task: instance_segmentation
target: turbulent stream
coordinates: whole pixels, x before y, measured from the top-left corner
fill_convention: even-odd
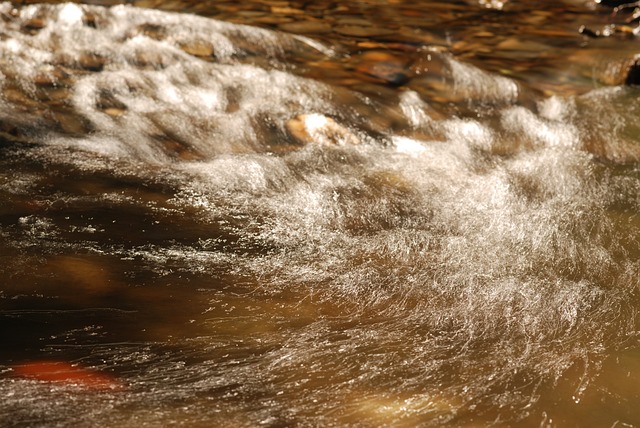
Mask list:
[[[613,19],[590,2],[565,1],[566,15],[519,9],[519,2],[407,2],[414,11],[461,14],[475,26],[494,25],[475,33],[486,49],[473,44],[462,21],[442,20],[435,32],[399,29],[391,37],[381,22],[369,27],[353,14],[330,26],[343,30],[333,38],[321,21],[285,27],[246,25],[190,14],[125,5],[0,5],[0,426],[463,426],[640,426],[640,294],[640,162],[639,92],[596,59],[601,52],[612,51],[608,65],[638,44],[632,34],[590,39],[578,32],[581,18],[595,29]],[[517,40],[499,29],[523,16],[536,41],[523,29]],[[558,31],[547,31],[556,44],[542,50],[540,16],[551,18]],[[269,10],[299,17],[293,3],[279,1]]]

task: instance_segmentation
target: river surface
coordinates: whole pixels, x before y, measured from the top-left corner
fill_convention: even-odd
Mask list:
[[[126,5],[96,0],[87,5],[0,3],[0,421],[1,427],[283,426],[443,426],[640,427],[640,125],[640,92],[629,70],[640,47],[632,9],[618,11],[586,1],[290,1],[134,1]]]

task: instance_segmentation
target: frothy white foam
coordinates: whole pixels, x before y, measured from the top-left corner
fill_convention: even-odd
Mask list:
[[[67,3],[60,8],[58,15],[58,24],[64,27],[70,27],[80,25],[82,25],[82,20],[84,16],[84,13],[80,6],[76,5],[72,3]]]
[[[56,123],[60,115],[35,115],[21,119],[45,128],[55,128],[59,125],[65,130],[86,130],[85,138],[96,138],[96,143],[84,147],[96,146],[107,139],[120,140],[112,155],[119,155],[126,146],[128,155],[147,161],[165,162],[176,155],[175,150],[191,151],[193,157],[206,157],[217,153],[261,151],[265,133],[284,132],[283,125],[293,114],[316,110],[332,111],[325,99],[327,90],[321,84],[296,77],[288,73],[240,63],[244,56],[269,58],[272,65],[291,47],[309,44],[292,36],[195,17],[122,7],[107,9],[67,4],[60,6],[31,6],[20,10],[20,19],[27,20],[37,15],[45,25],[36,35],[24,34],[18,22],[7,27],[9,37],[0,42],[0,53],[13,60],[2,62],[2,70],[20,89],[12,102],[5,96],[5,103],[47,103],[37,98],[43,91],[34,84],[34,79],[46,77],[61,88],[55,96],[64,96],[73,103],[74,112],[62,112],[78,116],[80,121]],[[84,25],[90,11],[94,25]],[[163,146],[155,141],[160,135],[168,142]]]
[[[424,127],[432,122],[426,111],[427,104],[423,101],[415,91],[406,91],[401,94],[400,104],[399,106],[406,117],[408,118],[409,122],[413,127],[418,128]]]
[[[513,107],[503,113],[502,120],[503,126],[509,131],[523,139],[528,140],[535,145],[548,147],[553,146],[569,148],[579,146],[579,134],[577,128],[561,120],[546,120],[535,115],[530,111],[521,107]]]
[[[426,151],[427,150],[422,143],[422,142],[404,137],[394,137],[393,142],[397,152],[407,154],[413,156],[417,156]]]
[[[519,93],[518,85],[512,80],[502,76],[487,73],[469,64],[463,63],[452,58],[448,58],[448,63],[451,68],[454,82],[454,90],[465,97],[469,97],[470,101],[481,102],[500,102],[510,104],[515,102]]]

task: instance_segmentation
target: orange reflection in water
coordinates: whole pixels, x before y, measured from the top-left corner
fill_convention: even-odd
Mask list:
[[[30,362],[13,366],[13,372],[15,376],[28,378],[45,382],[50,382],[68,385],[73,385],[92,390],[120,389],[125,388],[123,384],[113,376],[74,364],[62,361],[45,361]]]

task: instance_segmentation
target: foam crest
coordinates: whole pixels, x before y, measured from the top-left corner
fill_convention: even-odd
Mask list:
[[[514,107],[503,113],[502,119],[502,123],[506,130],[514,134],[523,137],[523,141],[527,141],[533,145],[553,146],[569,148],[578,146],[579,140],[577,129],[558,119],[550,120],[538,117],[529,110],[521,107]]]
[[[385,322],[367,324],[366,330],[382,349],[400,339],[420,370],[410,379],[388,367],[389,361],[371,364],[370,376],[387,382],[401,389],[433,382],[458,363],[454,382],[438,389],[474,402],[495,388],[514,383],[513,372],[537,384],[554,382],[570,367],[596,358],[612,343],[623,343],[636,322],[632,315],[602,327],[609,314],[627,310],[635,301],[630,294],[638,285],[636,264],[624,255],[623,244],[609,238],[620,233],[609,213],[608,181],[597,174],[590,155],[575,149],[580,141],[573,124],[564,124],[512,107],[504,112],[507,129],[514,117],[527,119],[518,124],[520,134],[537,142],[527,150],[519,150],[503,158],[477,157],[484,144],[490,144],[493,132],[487,125],[471,121],[447,120],[448,142],[422,141],[396,137],[391,147],[311,147],[282,158],[278,163],[261,163],[258,193],[237,188],[231,205],[246,212],[261,212],[253,239],[271,244],[272,252],[265,257],[236,260],[238,270],[260,272],[267,294],[296,283],[303,294],[312,291],[317,299],[343,303],[349,316],[364,320],[372,312],[385,317]],[[323,342],[325,321],[318,321],[293,334],[284,350],[274,351],[268,378],[274,382],[294,367],[333,355],[338,367],[359,356],[349,343],[364,341],[365,329],[353,328],[348,342]],[[501,396],[515,406],[526,406],[537,393],[525,387],[521,396]],[[229,170],[251,172],[240,159],[228,158]],[[352,387],[340,383],[341,374],[335,374],[335,392],[347,395]],[[199,197],[212,198],[224,189],[210,188]],[[286,179],[264,181],[264,176],[282,176]]]
[[[620,164],[630,164],[637,163],[640,158],[640,146],[637,142],[637,127],[635,118],[638,113],[638,105],[633,101],[637,95],[635,88],[616,87],[596,90],[576,99],[576,104],[579,115],[577,121],[583,134],[583,146],[598,157],[608,161]]]
[[[277,70],[279,61],[296,49],[317,50],[302,38],[191,16],[172,14],[121,6],[108,9],[67,4],[58,6],[34,5],[20,9],[18,17],[7,24],[7,36],[0,44],[3,53],[2,74],[11,80],[11,87],[4,89],[5,116],[18,124],[20,133],[50,133],[43,140],[60,142],[61,138],[51,134],[51,128],[72,137],[67,143],[78,148],[77,137],[96,140],[83,146],[96,146],[108,140],[118,140],[111,155],[120,156],[124,147],[127,155],[149,162],[167,162],[177,158],[185,160],[204,158],[220,153],[265,151],[268,143],[284,133],[284,124],[291,116],[313,110],[330,112],[324,85]],[[19,119],[11,110],[28,104],[35,113]],[[23,23],[36,20],[41,28],[34,34],[24,34]],[[63,102],[50,107],[52,96]]]
[[[473,100],[481,102],[493,103],[498,102],[510,104],[515,102],[519,93],[519,89],[516,83],[512,80],[502,76],[487,73],[469,64],[463,63],[452,58],[447,58],[450,67],[452,71],[453,84],[453,88],[455,92],[464,97],[468,97]]]

